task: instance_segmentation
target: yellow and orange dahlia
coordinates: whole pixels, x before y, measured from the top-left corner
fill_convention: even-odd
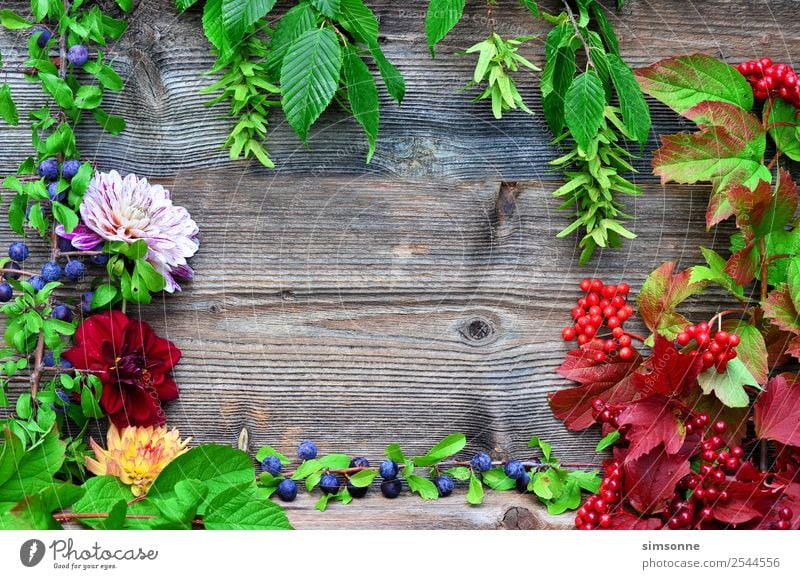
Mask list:
[[[120,430],[112,424],[107,433],[107,450],[102,448],[91,438],[90,443],[95,455],[95,459],[86,457],[87,469],[95,475],[105,475],[117,477],[123,484],[130,485],[133,495],[137,497],[147,493],[150,486],[161,471],[174,459],[187,451],[187,446],[192,438],[187,438],[181,441],[178,429],[168,430],[164,427],[125,427]]]

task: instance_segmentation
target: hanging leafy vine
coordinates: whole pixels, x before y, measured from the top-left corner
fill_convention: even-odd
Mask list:
[[[229,150],[231,159],[256,157],[265,167],[275,167],[264,145],[268,132],[268,114],[276,106],[282,109],[288,122],[300,138],[307,144],[310,129],[320,116],[334,101],[356,118],[366,134],[369,144],[367,162],[373,157],[379,128],[379,103],[377,86],[365,59],[372,58],[390,96],[399,103],[404,99],[405,83],[401,73],[384,55],[378,41],[379,28],[377,18],[363,0],[306,0],[298,2],[271,24],[267,22],[275,5],[276,0],[206,0],[203,12],[204,31],[218,58],[211,71],[222,77],[203,92],[219,93],[209,104],[230,103],[229,116],[236,122],[223,146]],[[176,7],[182,12],[196,4],[198,0],[176,0]]]

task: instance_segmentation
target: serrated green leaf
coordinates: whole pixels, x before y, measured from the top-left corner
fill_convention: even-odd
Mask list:
[[[462,17],[465,4],[465,0],[430,0],[426,14],[425,23],[426,36],[431,56],[435,58],[435,47],[453,28],[460,20]]]
[[[549,462],[551,459],[552,446],[548,443],[542,440],[537,436],[533,436],[530,440],[528,444],[528,448],[540,448],[543,456],[545,460]]]
[[[575,471],[570,471],[567,475],[567,480],[574,480],[579,486],[581,488],[591,493],[596,493],[599,491],[602,481],[602,479],[597,471],[591,472],[577,470]]]
[[[377,475],[379,471],[372,469],[367,469],[356,473],[352,475],[350,475],[349,480],[354,487],[361,488],[369,486],[373,482]]]
[[[60,107],[66,109],[70,109],[74,104],[74,98],[73,93],[68,84],[62,79],[54,75],[40,72],[38,76],[41,81],[44,88],[55,100]]]
[[[603,121],[603,111],[605,107],[605,92],[598,75],[590,70],[577,76],[567,91],[565,103],[565,119],[566,125],[575,141],[582,150],[588,150],[591,142],[596,136]]]
[[[307,142],[309,129],[331,101],[338,86],[342,62],[341,51],[336,35],[331,28],[311,29],[304,33],[293,43],[284,60],[280,75],[283,94],[282,104],[287,120],[302,140]]]
[[[466,467],[460,466],[446,470],[445,473],[457,480],[464,481],[470,480],[471,473],[470,469]]]
[[[636,141],[643,145],[647,142],[651,125],[649,109],[631,68],[620,58],[613,54],[608,54],[607,58],[610,73],[618,98],[624,124],[630,133],[635,137]]]
[[[732,408],[745,407],[749,405],[749,397],[743,386],[749,385],[760,388],[756,380],[740,359],[736,358],[729,360],[725,371],[721,373],[717,372],[714,366],[698,375],[698,381],[704,394],[713,394],[725,405]]]
[[[567,480],[561,493],[556,499],[551,502],[547,503],[547,509],[549,514],[554,515],[559,515],[569,510],[574,510],[580,506],[581,498],[581,493],[578,484],[575,480]]]
[[[284,16],[279,20],[271,39],[270,48],[265,65],[271,76],[278,76],[285,56],[291,45],[299,36],[315,27],[317,20],[317,13],[308,2],[301,2],[288,10]]]
[[[10,30],[17,30],[30,28],[33,24],[11,10],[3,9],[0,12],[0,25]]]
[[[344,454],[329,454],[318,459],[320,464],[324,468],[338,470],[348,468],[350,463],[350,459],[348,455]]]
[[[242,39],[249,28],[260,19],[269,13],[275,5],[276,0],[222,0],[221,6],[222,24],[229,43],[233,46],[237,45]]]
[[[368,138],[369,144],[367,163],[369,163],[375,151],[375,145],[379,127],[379,102],[376,84],[367,66],[351,46],[347,46],[344,51],[344,59],[343,66],[347,89],[347,98],[350,103],[353,114],[356,119],[363,128]]]
[[[307,477],[311,474],[322,470],[323,466],[318,459],[310,459],[312,460],[307,460],[302,463],[291,477],[294,480],[300,480]]]
[[[406,459],[400,446],[396,443],[391,443],[386,447],[385,451],[385,455],[391,460],[399,464],[402,464],[406,462]]]
[[[565,103],[567,91],[571,85],[576,70],[575,55],[575,48],[571,45],[558,47],[551,58],[547,59],[542,75],[541,83],[543,112],[549,127],[554,135],[559,135],[565,126]]]
[[[460,433],[456,433],[448,436],[429,450],[427,454],[421,457],[415,457],[414,462],[416,466],[423,467],[430,466],[458,453],[466,446],[466,438],[464,434]]]
[[[176,0],[176,7],[179,12],[183,12],[198,2],[198,0]]]
[[[287,465],[291,463],[291,461],[289,458],[272,447],[267,445],[260,447],[256,454],[256,459],[259,463],[263,461],[267,456],[274,456],[278,458],[282,465]]]
[[[516,485],[516,481],[507,476],[502,467],[496,467],[487,471],[482,474],[483,483],[495,490],[499,490],[501,491],[513,489]]]
[[[769,133],[778,148],[787,156],[796,161],[800,161],[800,135],[797,128],[797,109],[791,104],[786,102],[782,99],[776,97],[772,102],[768,118]]]
[[[19,120],[17,108],[13,99],[9,85],[7,83],[3,83],[2,87],[0,87],[0,115],[9,125],[16,126]]]
[[[336,18],[339,12],[340,0],[311,0],[311,4],[317,8],[322,14],[330,18]]]
[[[421,476],[412,474],[405,478],[407,482],[410,490],[420,495],[423,500],[435,500],[439,498],[438,490],[435,484],[431,481]]]
[[[203,519],[204,527],[210,530],[287,530],[292,528],[284,511],[280,506],[262,497],[254,486],[247,487],[234,487],[226,489],[216,495],[208,504]]]

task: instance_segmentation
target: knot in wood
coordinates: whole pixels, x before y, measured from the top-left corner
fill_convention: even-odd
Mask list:
[[[475,317],[466,321],[462,324],[461,333],[471,345],[483,345],[493,341],[495,332],[494,326],[491,321],[483,317]]]

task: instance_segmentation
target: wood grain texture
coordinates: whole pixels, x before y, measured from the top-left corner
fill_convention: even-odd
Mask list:
[[[488,34],[484,2],[468,2],[463,20],[440,45],[436,61],[429,57],[424,36],[425,1],[374,0],[369,2],[381,21],[382,48],[407,78],[407,97],[400,108],[384,94],[381,99],[381,131],[374,160],[366,166],[366,141],[354,119],[333,107],[316,123],[307,150],[278,113],[273,116],[268,147],[280,171],[307,174],[366,173],[408,177],[467,178],[510,180],[539,180],[553,178],[546,163],[553,158],[535,79],[529,75],[519,82],[524,99],[538,114],[513,113],[495,122],[487,103],[471,104],[472,92],[459,92],[471,75],[475,60],[455,54]],[[230,127],[223,105],[208,110],[199,89],[210,81],[203,74],[213,62],[201,26],[198,7],[178,17],[172,0],[137,1],[128,33],[110,49],[115,67],[127,81],[123,94],[108,96],[103,106],[129,120],[129,131],[117,138],[105,135],[89,122],[81,135],[82,150],[101,165],[152,176],[171,176],[182,171],[213,167],[231,168],[225,152],[218,149]],[[709,0],[702,2],[629,0],[621,13],[610,13],[621,37],[622,54],[635,67],[675,54],[705,51],[734,62],[764,54],[791,63],[797,55],[800,27],[793,15],[797,4],[791,0],[737,2],[734,7],[748,18],[732,18],[730,0]],[[515,0],[502,0],[495,10],[498,32],[504,36],[539,35],[525,53],[541,65],[546,25],[533,19]],[[0,158],[0,172],[11,171],[29,148],[27,130],[3,128],[3,143],[9,153]],[[687,129],[691,126],[661,105],[653,108],[654,130],[648,151],[654,148],[656,134]],[[17,73],[8,76],[23,113],[43,103],[43,97],[30,89]],[[21,61],[18,38],[26,33],[1,33],[0,48],[9,64]],[[269,175],[258,163],[239,162],[239,170]],[[644,178],[650,178],[648,155],[638,163]],[[29,2],[14,0],[5,4],[25,10]],[[560,3],[548,0],[541,5],[554,12]]]
[[[169,422],[200,442],[235,443],[243,427],[249,429],[252,449],[268,443],[289,454],[303,437],[317,441],[322,452],[347,452],[379,459],[387,443],[400,442],[409,454],[423,452],[447,433],[462,431],[471,442],[466,452],[487,448],[496,459],[527,455],[526,442],[535,433],[553,443],[556,454],[567,462],[596,462],[597,432],[570,433],[551,416],[546,394],[569,385],[554,372],[567,348],[559,338],[583,276],[628,281],[637,291],[649,271],[664,261],[677,260],[683,268],[701,261],[698,244],[725,249],[729,226],[708,234],[703,226],[708,187],[661,186],[650,176],[648,154],[640,161],[643,196],[630,200],[631,228],[640,236],[618,251],[601,253],[588,267],[578,267],[575,238],[554,238],[570,221],[549,193],[558,185],[545,163],[554,156],[541,116],[512,115],[500,122],[491,121],[490,111],[459,92],[473,63],[454,54],[486,33],[481,2],[470,2],[466,18],[441,45],[435,62],[428,57],[424,40],[424,2],[370,2],[381,19],[384,49],[406,75],[409,97],[400,109],[384,98],[378,150],[371,165],[363,164],[366,145],[354,121],[333,110],[322,117],[307,151],[276,115],[269,147],[281,169],[273,173],[251,163],[231,163],[217,148],[228,127],[220,109],[206,110],[198,90],[207,80],[200,75],[211,63],[196,11],[177,19],[169,0],[138,1],[129,33],[111,51],[128,84],[122,94],[108,99],[106,108],[129,119],[129,131],[117,138],[102,134],[89,125],[80,133],[82,149],[103,168],[138,172],[168,186],[176,202],[187,207],[201,227],[201,250],[192,262],[198,276],[178,294],[131,312],[149,321],[182,349],[184,357],[176,372],[182,398],[168,407]],[[671,54],[705,50],[734,61],[767,53],[792,63],[799,56],[800,24],[791,18],[793,1],[736,2],[749,18],[731,18],[732,2],[628,1],[618,21],[624,55],[637,66]],[[373,490],[372,498],[319,515],[307,499],[290,507],[290,518],[300,528],[492,528],[561,526],[565,519],[550,520],[528,497],[491,492],[483,508],[466,507],[462,498],[425,504],[412,497],[387,502]],[[1,127],[0,175],[10,172],[30,148],[27,130]],[[503,0],[497,12],[502,35],[543,32],[511,0]],[[13,74],[8,76],[24,114],[44,99]],[[664,107],[654,107],[656,133],[690,129]],[[698,316],[723,303],[722,294],[710,289],[703,301],[689,300],[687,311]],[[8,63],[19,57],[16,34],[0,33],[0,49]],[[538,108],[533,82],[522,93]],[[32,247],[34,264],[44,261],[43,247]],[[0,247],[14,237],[1,223]],[[540,62],[542,44],[535,44],[531,55]],[[17,0],[3,4],[23,9],[28,3]]]

